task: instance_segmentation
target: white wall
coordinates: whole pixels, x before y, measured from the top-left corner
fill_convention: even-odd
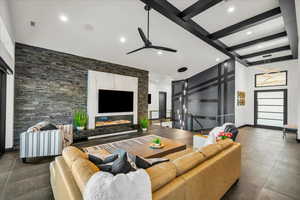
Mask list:
[[[249,77],[247,72],[248,70],[248,68],[238,62],[236,62],[235,75],[235,125],[238,127],[248,124],[248,118],[246,114],[244,114],[248,112],[249,102],[249,86],[248,88]],[[246,97],[245,106],[237,106],[237,92],[240,91],[241,91],[246,93]]]
[[[261,65],[258,67],[271,68],[275,68],[281,70],[288,70],[288,86],[266,87],[259,88],[255,88],[255,74],[260,73],[264,73],[255,67],[259,66],[253,66],[246,69],[247,79],[245,79],[246,83],[243,83],[248,87],[248,91],[246,94],[246,106],[243,111],[246,118],[242,118],[247,124],[254,125],[254,91],[257,90],[281,89],[288,89],[288,124],[297,124],[297,115],[298,93],[299,93],[298,86],[298,60],[291,60],[289,61],[280,62],[274,63]],[[237,77],[235,78],[242,79]]]
[[[300,1],[297,0],[295,1],[296,7],[297,22],[298,28],[298,36],[300,36]],[[298,133],[297,137],[300,141],[300,96],[299,92],[297,93],[298,95],[298,124],[297,122],[298,126]],[[300,62],[299,59],[300,61],[300,55],[298,61],[298,67],[297,65],[298,70],[297,75],[298,73],[298,77],[300,77],[300,70],[299,66]],[[299,90],[300,92],[300,78],[298,78],[298,84],[297,82],[298,88],[298,92]],[[298,55],[300,52],[300,41],[298,47],[298,53],[299,51]]]
[[[89,117],[89,126],[88,124],[89,129],[95,129],[95,116],[101,116],[124,115],[129,115],[133,114],[133,123],[137,125],[138,111],[138,78],[136,77],[127,76],[109,73],[95,71],[89,70],[88,73],[88,89],[87,106],[87,110]],[[98,91],[101,89],[111,90],[126,91],[130,91],[134,93],[133,112],[127,113],[129,112],[123,113],[110,113],[100,114],[96,111],[98,111]]]
[[[14,75],[9,75],[7,78],[7,105],[6,110],[7,114],[6,119],[6,148],[11,148],[13,145],[13,126],[14,114],[13,116],[14,110]],[[12,23],[11,14],[8,3],[8,0],[0,0],[0,16],[5,26],[14,45],[15,40],[14,37],[14,31]],[[0,55],[7,63],[14,72],[14,56],[10,56],[4,48],[4,45],[0,43]]]
[[[164,76],[159,74],[149,72],[149,94],[151,94],[151,104],[148,104],[148,111],[150,114],[150,111],[158,111],[159,109],[159,92],[166,92],[167,94],[167,111],[169,111],[171,110],[172,106],[172,78],[168,76]],[[158,112],[154,112],[152,118],[158,118]],[[169,113],[167,112],[167,117],[169,117]]]

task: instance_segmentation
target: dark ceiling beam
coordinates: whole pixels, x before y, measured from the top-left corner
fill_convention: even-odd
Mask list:
[[[1,56],[0,57],[0,70],[7,74],[13,74],[14,73],[12,69],[8,66]]]
[[[293,57],[293,55],[287,55],[289,56],[285,56],[274,58],[262,60],[257,61],[253,62],[248,62],[248,65],[251,66],[258,65],[267,64],[271,63],[284,61],[289,60],[295,59]]]
[[[281,14],[281,9],[278,7],[253,17],[238,23],[225,28],[209,35],[209,38],[215,40],[219,39],[224,37],[235,33],[249,28],[265,22],[269,20],[273,19],[280,16]],[[284,1],[286,0],[282,0]]]
[[[286,29],[290,44],[293,57],[293,58],[297,59],[298,57],[298,37],[297,22],[295,4],[295,0],[279,0],[279,4],[282,11],[283,21],[284,19],[285,29]]]
[[[286,37],[287,35],[287,33],[285,31],[283,32],[272,35],[261,38],[247,42],[233,46],[227,48],[228,51],[235,51],[235,50],[244,48],[250,46],[265,42],[269,41],[283,37]]]
[[[246,59],[258,56],[265,55],[278,52],[288,50],[290,50],[290,46],[288,45],[286,46],[284,46],[276,48],[266,50],[253,53],[241,56],[240,55],[240,59]]]
[[[141,1],[149,6],[167,18],[183,28],[192,34],[208,44],[226,55],[233,59],[235,59],[242,64],[248,67],[247,63],[237,57],[237,54],[233,52],[229,52],[227,49],[228,48],[225,44],[218,40],[214,41],[208,38],[209,32],[208,32],[194,21],[190,19],[186,21],[182,19],[179,15],[181,11],[167,1],[165,0],[139,0]]]
[[[189,7],[182,11],[179,15],[182,19],[186,21],[201,13],[210,8],[224,0],[198,0],[198,1]]]

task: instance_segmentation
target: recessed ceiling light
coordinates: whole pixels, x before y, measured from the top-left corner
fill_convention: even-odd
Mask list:
[[[186,67],[181,67],[183,68],[180,68],[176,71],[180,72],[184,72],[187,71],[188,68]]]
[[[254,32],[250,31],[246,31],[248,32],[245,34],[250,35]]]
[[[162,51],[158,51],[157,53],[158,55],[162,55],[164,53]]]
[[[127,41],[125,37],[121,36],[123,37],[120,37],[120,41],[121,43],[125,43]]]
[[[69,20],[67,16],[63,14],[59,16],[59,19],[63,22],[67,22]]]
[[[229,6],[227,9],[228,14],[229,13],[233,13],[235,11],[235,7],[233,6]]]
[[[220,60],[220,58],[216,58],[216,61],[219,62]]]

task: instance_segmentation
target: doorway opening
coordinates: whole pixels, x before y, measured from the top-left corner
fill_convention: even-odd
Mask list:
[[[159,118],[162,119],[166,119],[167,117],[167,93],[165,92],[159,92]]]

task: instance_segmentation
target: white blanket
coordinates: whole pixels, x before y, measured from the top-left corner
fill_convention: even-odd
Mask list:
[[[126,174],[119,174],[115,176],[109,173],[105,172],[98,172],[93,175],[89,180],[86,186],[84,193],[84,200],[151,200],[152,198],[151,185],[150,178],[145,170],[139,168],[137,171]]]

